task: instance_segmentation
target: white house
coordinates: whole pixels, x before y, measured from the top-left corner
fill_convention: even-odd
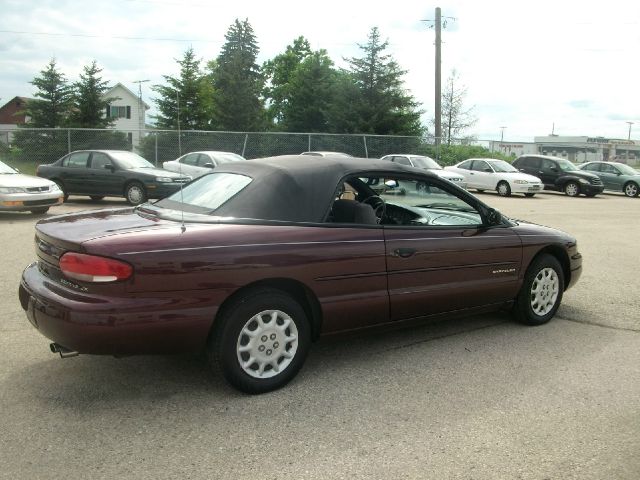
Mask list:
[[[146,112],[150,107],[137,95],[121,83],[118,83],[103,95],[106,98],[117,98],[109,103],[106,113],[108,117],[115,120],[111,128],[127,133],[134,149],[137,149],[140,143],[141,133],[145,128],[145,122]]]

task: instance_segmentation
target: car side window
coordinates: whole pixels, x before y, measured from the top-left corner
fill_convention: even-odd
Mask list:
[[[394,156],[393,159],[393,161],[397,163],[402,165],[411,166],[411,163],[408,158],[400,156]]]
[[[486,161],[478,160],[474,160],[473,163],[471,170],[476,171],[484,172],[488,170],[492,172],[494,171],[492,169]]]
[[[440,227],[465,228],[482,225],[482,216],[478,210],[455,192],[454,188],[450,190],[436,179],[420,177],[402,176],[393,177],[373,175],[371,176],[347,179],[332,206],[328,221],[335,223],[344,223],[348,224],[417,227]]]
[[[199,154],[195,153],[192,153],[187,155],[182,159],[181,163],[188,165],[196,166],[198,162],[198,160]]]
[[[93,152],[91,159],[91,169],[104,169],[105,165],[113,164],[110,158],[105,154],[101,152]]]
[[[63,162],[63,167],[76,168],[86,168],[87,164],[90,154],[90,152],[78,152],[69,155]]]
[[[457,168],[468,170],[472,169],[471,168],[472,161],[468,160],[459,164]]]
[[[215,166],[219,163],[208,155],[206,154],[199,154],[197,162],[197,166],[202,167],[206,164],[209,163],[213,164]]]
[[[557,171],[558,169],[556,164],[554,161],[546,159],[542,159],[542,170],[546,172],[550,172]]]
[[[606,164],[602,164],[601,167],[601,171],[604,173],[614,174],[618,173],[618,170],[612,165]]]

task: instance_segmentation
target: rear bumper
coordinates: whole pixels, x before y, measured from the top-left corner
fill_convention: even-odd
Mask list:
[[[42,274],[35,263],[27,267],[23,273],[19,289],[20,302],[31,324],[42,334],[54,342],[79,353],[121,355],[196,352],[204,348],[217,308],[210,299],[216,297],[205,292],[165,292],[161,294],[133,295],[123,297],[99,296],[78,291],[54,281]]]

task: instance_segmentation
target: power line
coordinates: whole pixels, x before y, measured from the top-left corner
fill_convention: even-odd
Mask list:
[[[222,43],[216,40],[196,39],[165,38],[149,37],[139,37],[117,36],[96,35],[86,34],[59,33],[47,32],[20,31],[10,30],[0,30],[0,33],[21,34],[35,35],[52,36],[74,37],[91,38],[117,39],[128,40],[153,41],[187,42],[194,43],[194,42],[209,43]]]

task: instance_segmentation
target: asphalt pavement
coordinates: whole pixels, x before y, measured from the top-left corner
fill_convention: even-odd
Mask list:
[[[188,356],[150,356],[121,358],[81,356],[63,360],[49,352],[48,341],[30,326],[19,304],[17,291],[21,270],[35,259],[32,214],[0,214],[0,301],[4,314],[0,324],[0,478],[85,478],[304,479],[450,479],[639,479],[640,473],[640,321],[639,271],[640,200],[613,194],[589,198],[571,198],[552,193],[506,199],[489,192],[478,196],[505,214],[562,229],[577,237],[585,268],[579,283],[566,293],[559,314],[547,325],[529,328],[512,322],[506,313],[441,322],[385,334],[326,340],[315,344],[301,373],[285,389],[259,396],[246,396],[233,390],[195,358]],[[124,206],[118,199],[100,204],[71,196],[72,202],[51,210],[50,214],[103,206]]]

